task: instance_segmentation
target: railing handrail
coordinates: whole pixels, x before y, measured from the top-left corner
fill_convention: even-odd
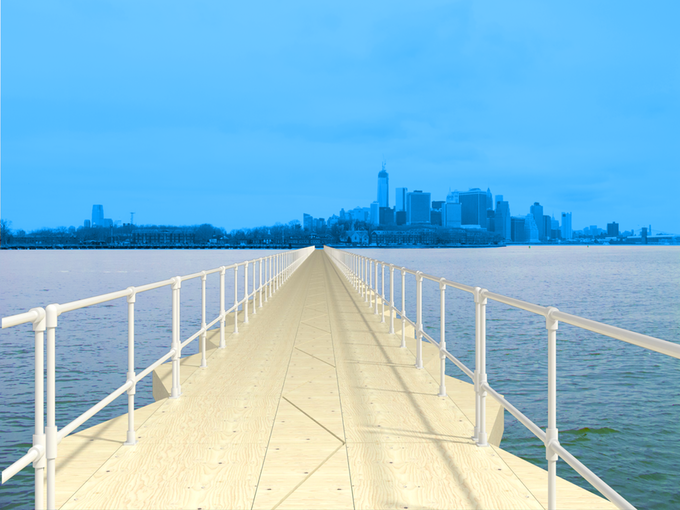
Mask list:
[[[393,316],[399,316],[402,321],[402,347],[406,346],[404,338],[405,324],[409,323],[413,328],[417,340],[416,367],[422,368],[422,337],[440,349],[441,365],[441,375],[440,396],[445,396],[444,371],[445,359],[449,359],[474,382],[476,396],[475,439],[479,446],[486,446],[485,417],[485,396],[487,392],[544,443],[549,467],[548,488],[548,506],[550,510],[556,508],[556,462],[559,456],[602,494],[619,508],[630,509],[634,507],[571,454],[559,443],[556,425],[556,332],[559,321],[622,341],[675,358],[680,359],[680,345],[664,340],[620,328],[560,311],[556,308],[542,306],[445,279],[347,251],[325,247],[333,261],[338,265],[350,282],[371,306],[373,296],[376,300],[375,313],[378,313],[377,301],[379,297],[385,302],[384,284],[381,297],[377,286],[377,265],[381,265],[384,279],[385,266],[390,268],[390,283],[395,269],[402,273],[402,310],[395,305],[392,284],[390,288],[390,333],[394,333],[393,326]],[[545,317],[548,334],[548,426],[545,432],[489,385],[486,379],[486,299],[495,301]],[[475,326],[476,330],[475,349],[476,369],[472,371],[446,350],[444,327],[444,294],[447,286],[473,294],[476,310]],[[422,310],[422,283],[424,279],[440,284],[441,300],[440,316],[441,342],[437,341],[423,330]],[[406,317],[404,305],[405,287],[404,274],[416,275],[417,319],[415,323]],[[376,282],[373,286],[371,271],[366,269],[374,266],[376,273]],[[345,260],[341,260],[337,253],[345,254]]]
[[[264,293],[266,302],[313,251],[314,247],[285,251],[216,268],[100,295],[61,304],[53,304],[2,318],[2,329],[32,322],[35,335],[35,423],[34,444],[26,454],[2,471],[3,484],[32,462],[34,466],[36,479],[35,508],[44,509],[43,484],[46,469],[47,507],[54,508],[55,496],[55,464],[57,445],[67,436],[117,398],[127,391],[128,395],[128,428],[126,445],[136,443],[134,428],[134,397],[136,384],[167,360],[172,358],[172,385],[171,398],[178,398],[181,394],[179,383],[179,360],[182,348],[197,338],[201,338],[202,367],[206,367],[206,333],[212,327],[220,321],[220,349],[225,347],[225,316],[234,312],[234,333],[238,332],[238,312],[241,305],[244,312],[244,322],[248,322],[248,309],[252,298],[253,314],[257,311],[256,298],[259,291],[259,306],[263,307],[262,298]],[[60,314],[127,297],[128,309],[128,370],[125,382],[64,427],[57,429],[55,418],[55,330],[57,326],[57,318]],[[171,350],[138,374],[134,373],[134,306],[137,294],[170,285],[173,293],[172,341]],[[198,331],[182,342],[179,337],[179,295],[182,282],[200,277],[202,281],[202,323]],[[205,317],[207,275],[220,273],[220,314],[208,324]],[[44,425],[43,402],[43,351],[45,331],[47,336],[47,426]],[[225,307],[225,274],[228,269],[234,269],[234,303],[229,309]],[[238,298],[238,266],[245,266],[243,299]],[[248,267],[253,265],[252,284],[248,280]],[[255,284],[258,277],[255,266],[259,266],[259,284]]]

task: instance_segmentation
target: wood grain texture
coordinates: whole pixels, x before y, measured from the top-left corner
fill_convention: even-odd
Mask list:
[[[208,368],[200,368],[200,354],[187,355],[181,362],[182,396],[178,399],[163,398],[169,391],[170,363],[156,370],[153,392],[161,400],[136,412],[138,445],[124,447],[126,415],[64,439],[57,462],[59,505],[65,508],[181,508],[330,509],[445,508],[544,509],[548,492],[545,471],[493,446],[481,449],[471,440],[474,424],[474,392],[471,384],[446,377],[447,397],[439,397],[439,352],[433,344],[423,343],[424,369],[416,369],[413,327],[407,326],[407,348],[401,349],[401,321],[395,321],[396,335],[388,335],[389,317],[381,324],[381,316],[368,307],[321,252],[316,252],[247,324],[240,323],[237,336],[227,327],[226,349],[217,349],[218,331],[210,332]],[[608,502],[561,479],[558,483],[558,508],[612,508]],[[497,445],[502,435],[503,408],[489,398],[487,402],[487,428],[491,442]]]

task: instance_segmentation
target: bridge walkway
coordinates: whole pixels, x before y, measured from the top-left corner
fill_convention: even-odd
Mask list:
[[[182,397],[162,400],[136,411],[138,444],[124,447],[125,431],[113,438],[112,431],[124,424],[125,416],[64,439],[60,449],[57,480],[61,507],[70,509],[177,508],[328,509],[439,508],[523,509],[546,508],[547,473],[495,446],[480,448],[470,439],[473,430],[470,386],[451,378],[447,383],[450,397],[437,397],[438,383],[427,368],[427,361],[437,362],[434,347],[424,344],[426,370],[414,367],[414,341],[405,349],[399,348],[400,341],[363,302],[324,253],[317,250],[260,311],[227,340],[227,349],[212,349],[207,369],[188,362],[183,365]],[[559,508],[614,508],[609,502],[560,479],[558,498]]]

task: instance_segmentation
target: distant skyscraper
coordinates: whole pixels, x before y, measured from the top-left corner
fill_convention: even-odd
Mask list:
[[[486,191],[487,197],[487,209],[494,209],[493,196],[490,190],[490,188],[487,188],[487,193]]]
[[[378,178],[378,195],[377,200],[379,204],[379,207],[389,207],[389,179],[388,174],[385,169],[386,164],[383,160],[382,169],[379,173]]]
[[[511,240],[514,242],[525,242],[525,223],[526,219],[523,217],[511,217]]]
[[[442,223],[444,227],[451,228],[461,228],[461,208],[462,204],[458,203],[447,202],[444,206],[443,210],[442,219]]]
[[[378,201],[376,201],[371,204],[370,211],[370,222],[374,225],[378,225],[379,223],[380,213],[379,215],[380,206]]]
[[[619,234],[619,224],[615,222],[613,222],[607,224],[607,236],[610,237],[617,237]],[[651,230],[651,225],[650,227],[650,232]]]
[[[563,212],[561,216],[562,220],[561,225],[561,231],[562,239],[571,239],[573,235],[572,228],[572,213],[567,213]]]
[[[534,219],[534,222],[538,229],[538,240],[545,241],[545,227],[543,217],[543,207],[538,203],[540,202],[535,202],[530,208],[530,212]],[[529,241],[533,243],[533,240]]]
[[[87,219],[84,222],[84,227],[86,228],[90,228],[91,224],[91,221]]]
[[[415,190],[415,191],[407,194],[407,224],[417,224],[430,223],[430,215],[431,193],[424,193],[419,190]]]
[[[459,192],[459,200],[462,205],[462,225],[476,225],[483,229],[487,229],[487,203],[488,197],[487,193],[478,188],[474,188],[466,192]]]
[[[308,231],[312,231],[314,227],[313,218],[311,215],[304,213],[303,216],[303,229]]]
[[[407,188],[396,188],[396,212],[402,211],[406,211],[406,202]]]
[[[104,220],[103,205],[93,205],[92,212],[92,226],[104,226]]]
[[[525,242],[535,242],[539,241],[539,230],[537,226],[533,214],[528,214],[525,218],[524,232]]]
[[[494,222],[495,232],[501,235],[502,239],[508,241],[512,241],[511,224],[511,219],[509,205],[508,201],[503,201],[501,195],[496,196],[496,208]],[[498,198],[502,199],[499,202]]]

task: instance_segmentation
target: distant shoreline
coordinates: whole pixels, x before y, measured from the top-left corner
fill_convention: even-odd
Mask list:
[[[135,251],[144,250],[284,250],[299,249],[306,246],[280,245],[256,245],[234,246],[189,245],[181,246],[117,246],[113,245],[91,246],[62,246],[58,245],[46,246],[28,245],[30,246],[0,246],[0,250],[15,251],[45,251],[49,250],[60,251],[123,250]],[[540,247],[601,246],[680,246],[679,244],[653,243],[648,244],[630,243],[623,243],[607,244],[594,242],[592,243],[562,243],[558,244],[544,243],[481,244],[453,245],[391,245],[387,246],[353,245],[327,245],[337,249],[437,249],[502,248],[516,246]],[[324,247],[317,244],[316,248]]]

